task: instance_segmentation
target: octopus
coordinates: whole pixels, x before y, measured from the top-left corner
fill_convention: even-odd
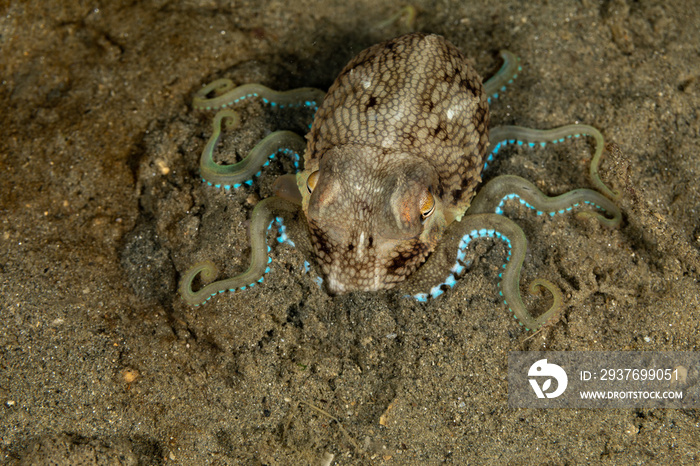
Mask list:
[[[303,212],[317,265],[329,294],[384,290],[402,286],[410,277],[430,287],[409,295],[422,302],[439,296],[464,276],[466,249],[477,238],[497,238],[507,245],[507,257],[499,276],[498,295],[520,325],[535,331],[559,314],[563,306],[562,293],[554,283],[544,279],[533,279],[529,292],[544,289],[552,295],[552,305],[537,317],[525,307],[520,292],[520,273],[528,243],[521,227],[504,215],[503,204],[514,198],[540,215],[553,215],[586,206],[576,215],[594,217],[607,228],[620,224],[621,214],[613,201],[620,195],[603,184],[597,172],[604,146],[602,134],[594,127],[578,124],[543,130],[504,125],[489,130],[489,103],[515,79],[520,69],[517,57],[502,50],[503,67],[485,83],[457,48],[441,36],[414,32],[370,47],[348,62],[326,94],[314,87],[278,92],[256,83],[235,87],[229,79],[218,79],[195,93],[194,108],[218,111],[213,121],[213,132],[200,157],[200,175],[207,184],[228,190],[247,184],[275,157],[289,154],[298,168],[303,153],[303,168],[295,175],[282,175],[275,184],[275,195],[260,201],[253,210],[250,223],[251,256],[249,269],[236,277],[214,281],[219,272],[211,260],[196,264],[183,274],[179,291],[186,304],[198,305],[225,291],[239,292],[262,282],[271,265],[266,233],[277,223],[281,242],[287,239],[282,220],[288,213]],[[496,177],[480,188],[482,173],[502,147],[509,144],[537,146],[587,136],[595,139],[595,152],[590,165],[590,180],[597,189],[578,189],[550,198],[526,179],[508,174]],[[267,136],[240,162],[228,165],[216,163],[213,156],[224,125],[235,129],[239,115],[229,107],[256,97],[273,108],[306,107],[316,112],[306,140],[292,131],[278,131]],[[450,270],[434,266],[430,257],[449,231],[460,239]],[[204,285],[194,292],[193,283],[198,276]]]

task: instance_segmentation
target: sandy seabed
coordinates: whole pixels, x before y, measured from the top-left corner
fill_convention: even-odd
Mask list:
[[[700,118],[700,9],[695,1],[478,1],[415,2],[416,22],[386,21],[404,5],[390,2],[154,1],[9,1],[0,5],[0,173],[0,460],[5,464],[525,464],[696,464],[700,449],[700,417],[696,409],[556,410],[508,408],[507,360],[510,350],[625,350],[697,351],[700,340],[700,194],[698,189]],[[246,221],[256,200],[270,195],[272,180],[288,166],[273,166],[251,186],[227,194],[200,183],[197,172],[198,157],[211,132],[211,115],[191,109],[193,92],[217,77],[229,77],[238,83],[259,82],[279,90],[312,85],[326,90],[346,61],[368,45],[414,30],[441,34],[459,47],[485,78],[500,68],[499,49],[508,48],[522,58],[523,72],[491,108],[492,124],[515,124],[543,129],[576,122],[595,125],[618,150],[604,160],[600,174],[622,193],[623,226],[612,231],[569,214],[543,220],[514,205],[509,212],[530,239],[522,284],[541,276],[557,283],[567,300],[561,319],[533,336],[519,327],[496,296],[496,273],[504,258],[503,246],[481,241],[471,253],[472,267],[452,291],[424,305],[390,293],[357,293],[331,298],[300,270],[306,255],[285,245],[273,248],[273,266],[263,285],[243,293],[222,295],[201,308],[185,306],[176,292],[178,276],[197,260],[213,258],[229,276],[245,269],[249,252]],[[502,151],[487,177],[508,173],[523,176],[551,195],[590,185],[586,175],[592,144],[582,141],[543,149]],[[221,148],[241,156],[268,132],[285,127],[302,131],[299,117],[254,102],[241,106],[242,125]]]

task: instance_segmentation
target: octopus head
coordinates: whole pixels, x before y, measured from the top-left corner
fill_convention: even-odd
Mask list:
[[[313,247],[331,293],[388,289],[403,281],[423,263],[439,242],[446,225],[442,202],[437,193],[438,181],[437,173],[425,160],[407,153],[397,153],[380,148],[357,145],[335,146],[320,156],[307,161],[307,169],[298,175],[297,182],[303,198],[302,207],[308,221]]]

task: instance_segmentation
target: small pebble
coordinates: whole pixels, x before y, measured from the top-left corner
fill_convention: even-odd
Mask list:
[[[131,369],[127,369],[122,372],[122,376],[123,378],[126,383],[133,383],[139,376],[139,372],[136,370]]]

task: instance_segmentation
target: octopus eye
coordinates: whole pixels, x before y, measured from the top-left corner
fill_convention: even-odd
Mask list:
[[[433,196],[429,190],[425,190],[419,199],[419,206],[422,217],[424,219],[428,218],[434,212],[435,208],[435,200]]]
[[[309,193],[312,193],[318,181],[319,171],[317,170],[312,173],[311,173],[307,179],[307,183],[306,186]]]

